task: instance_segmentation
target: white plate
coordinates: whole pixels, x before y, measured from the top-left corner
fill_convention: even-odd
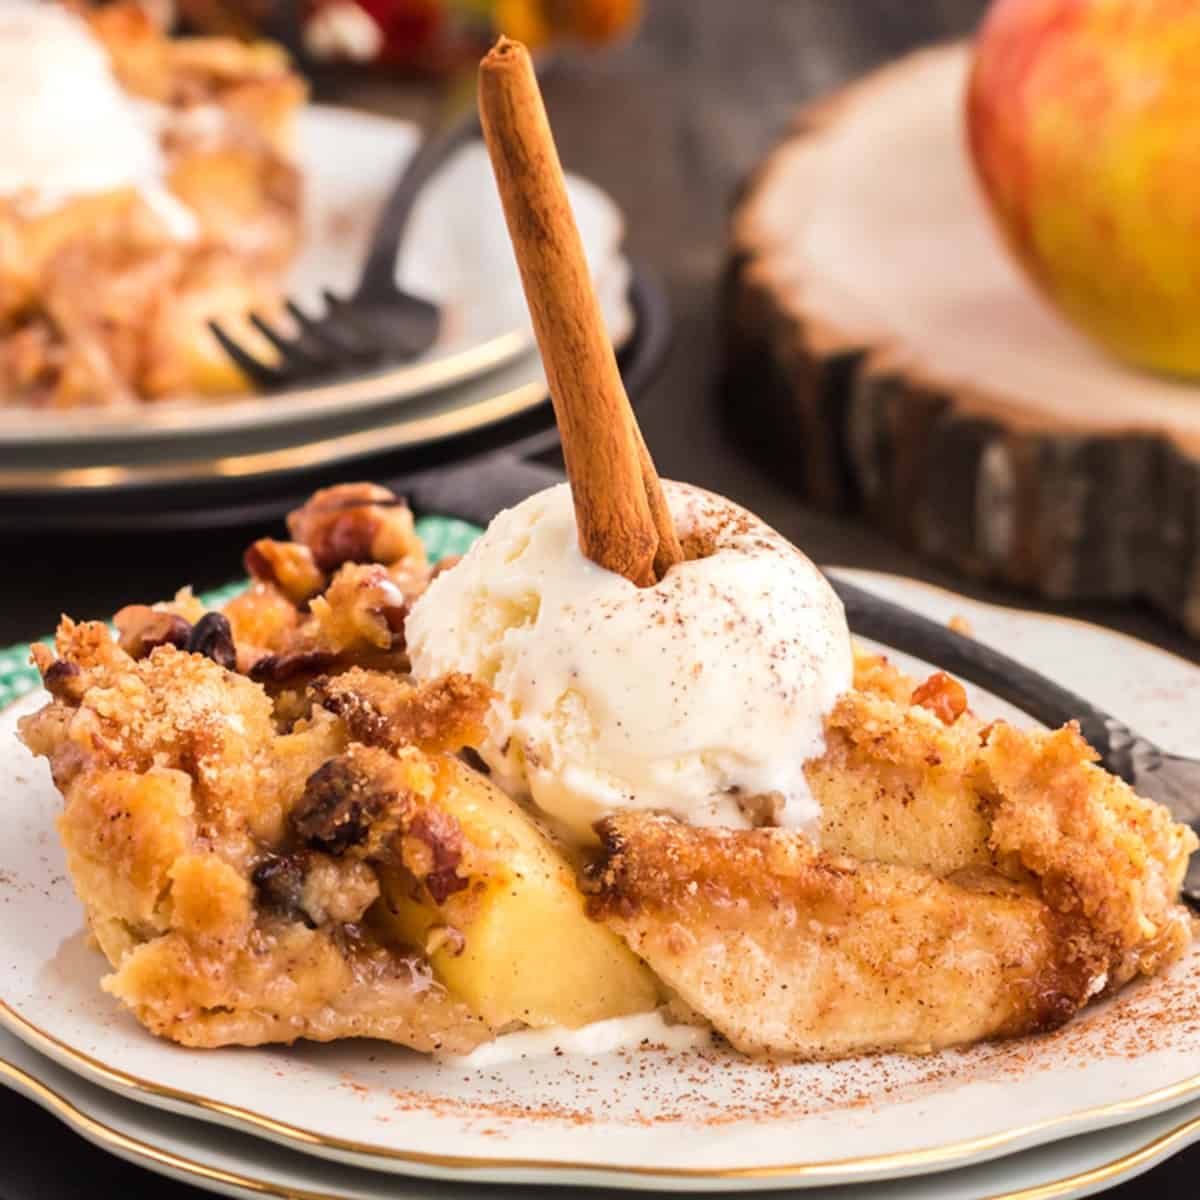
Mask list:
[[[0,793],[6,796],[7,818],[0,830],[0,896],[6,905],[0,939],[0,1020],[22,1039],[93,1081],[151,1104],[241,1128],[318,1155],[382,1170],[468,1180],[563,1182],[708,1190],[859,1183],[959,1166],[1154,1114],[1200,1096],[1200,953],[1193,953],[1169,975],[1135,987],[1086,1012],[1057,1034],[916,1059],[888,1056],[827,1065],[764,1066],[717,1054],[641,1054],[534,1061],[477,1073],[435,1064],[397,1048],[363,1043],[197,1053],[156,1041],[96,988],[104,964],[82,939],[78,912],[51,823],[59,802],[44,770],[10,738],[16,715],[38,704],[30,697],[0,717]],[[1016,653],[1175,751],[1195,750],[1191,723],[1200,707],[1200,669],[1166,653],[1097,627],[981,605],[902,580],[852,572],[865,583],[934,616],[965,615],[983,640]],[[976,691],[972,702],[986,716],[1012,712]]]
[[[480,1189],[474,1184],[417,1181],[317,1160],[272,1144],[125,1100],[86,1083],[0,1030],[0,1083],[34,1101],[95,1145],[144,1168],[199,1187],[238,1197],[276,1196],[297,1200],[478,1200]],[[1200,1101],[1151,1118],[1055,1143],[974,1167],[855,1187],[852,1200],[1072,1200],[1134,1178],[1200,1139]],[[804,1200],[849,1200],[843,1187],[822,1187],[803,1191]],[[491,1193],[498,1200],[517,1196],[528,1200],[529,1190],[496,1188]],[[546,1188],[545,1200],[562,1200],[579,1192]]]
[[[399,282],[443,307],[443,325],[436,345],[413,363],[324,385],[261,397],[170,400],[130,410],[40,410],[0,406],[0,446],[39,443],[124,441],[170,434],[185,437],[278,425],[356,411],[447,388],[502,366],[533,347],[532,331],[490,166],[482,143],[468,142],[430,181],[417,204],[398,261]],[[411,124],[355,111],[312,105],[299,114],[298,156],[306,179],[303,249],[285,289],[312,313],[320,313],[322,288],[344,293],[353,286],[376,215],[399,170],[416,145],[416,132]],[[594,184],[568,175],[567,186],[611,336],[621,346],[633,331],[633,316],[628,301],[629,268],[621,253],[623,219],[613,201]]]

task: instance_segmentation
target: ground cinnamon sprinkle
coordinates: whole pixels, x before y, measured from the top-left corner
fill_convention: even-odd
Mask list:
[[[566,1058],[521,1061],[481,1074],[462,1074],[455,1082],[472,1096],[437,1095],[423,1089],[388,1089],[387,1101],[394,1114],[423,1113],[452,1118],[489,1137],[504,1138],[514,1125],[534,1122],[573,1127],[618,1124],[641,1129],[684,1124],[713,1128],[745,1122],[788,1121],[830,1113],[917,1101],[947,1087],[985,1081],[1003,1082],[1071,1064],[1081,1069],[1101,1059],[1135,1059],[1192,1043],[1200,1031],[1200,952],[1196,950],[1170,974],[1129,986],[1112,1001],[1086,1013],[1055,1033],[981,1045],[919,1059],[890,1055],[823,1065],[748,1061],[719,1044],[698,1052],[645,1047],[621,1052],[606,1061]],[[380,1100],[379,1092],[343,1078],[356,1094]],[[1090,1100],[1082,1091],[1074,1108],[1088,1108]]]

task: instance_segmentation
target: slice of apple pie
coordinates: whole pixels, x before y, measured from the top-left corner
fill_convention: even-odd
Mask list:
[[[920,688],[876,657],[858,657],[854,689],[842,698],[828,722],[828,750],[807,769],[822,812],[818,852],[810,840],[780,829],[732,830],[698,828],[660,817],[621,813],[601,823],[602,854],[589,868],[593,915],[619,930],[657,975],[741,1049],[826,1058],[879,1049],[918,1051],[1058,1027],[1091,999],[1175,961],[1192,937],[1192,921],[1177,896],[1196,837],[1167,813],[1094,765],[1095,755],[1073,727],[1046,734],[981,722],[967,709],[961,686],[939,674]]]
[[[112,3],[0,4],[0,80],[7,118],[0,163],[0,404],[49,409],[120,408],[172,398],[245,393],[250,383],[232,364],[208,327],[217,318],[254,340],[246,314],[281,310],[284,277],[301,246],[303,179],[293,141],[307,87],[280,47],[228,38],[170,37],[135,0]]]
[[[353,484],[318,493],[288,520],[293,541],[256,541],[245,557],[254,582],[216,613],[185,591],[168,603],[122,609],[115,625],[61,623],[55,645],[34,650],[51,702],[21,724],[27,746],[48,759],[66,804],[58,825],[91,932],[113,968],[102,985],[153,1032],[194,1047],[369,1035],[423,1050],[461,1052],[511,1029],[585,1024],[669,1006],[682,1019],[709,1024],[743,1052],[829,1057],[886,1049],[918,1051],[1055,1027],[1092,999],[1176,960],[1193,934],[1177,892],[1196,837],[1100,768],[1075,729],[1032,733],[975,718],[958,684],[939,674],[918,687],[878,657],[857,655],[852,682],[825,720],[825,750],[804,768],[820,817],[817,829],[780,828],[772,796],[742,797],[746,828],[699,827],[647,807],[615,806],[591,842],[571,841],[472,748],[508,763],[518,747],[494,746],[498,674],[489,680],[455,671],[414,680],[405,633],[411,606],[452,564],[429,567],[405,505],[384,488]],[[525,593],[506,602],[523,623],[534,620]]]

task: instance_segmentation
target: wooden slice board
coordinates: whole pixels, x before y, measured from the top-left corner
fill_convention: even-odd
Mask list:
[[[1200,388],[1127,369],[1106,357],[1050,310],[1011,262],[990,222],[967,157],[961,117],[969,50],[961,43],[912,54],[803,113],[748,184],[735,210],[725,300],[727,340],[724,391],[734,423],[788,455],[803,493],[829,510],[859,508],[913,548],[971,574],[1019,585],[1056,599],[1145,596],[1200,636]]]

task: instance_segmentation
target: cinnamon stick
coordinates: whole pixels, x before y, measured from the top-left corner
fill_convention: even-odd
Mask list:
[[[566,191],[560,163],[529,54],[523,45],[502,37],[481,63],[479,93],[481,122],[547,376],[573,497],[581,549],[588,558],[642,586],[651,585],[683,557],[657,475],[623,386]]]
[[[657,471],[634,414],[626,395],[626,404],[638,443],[642,479],[658,539],[653,566],[656,579],[661,579],[671,566],[684,560],[684,553],[676,531]]]

